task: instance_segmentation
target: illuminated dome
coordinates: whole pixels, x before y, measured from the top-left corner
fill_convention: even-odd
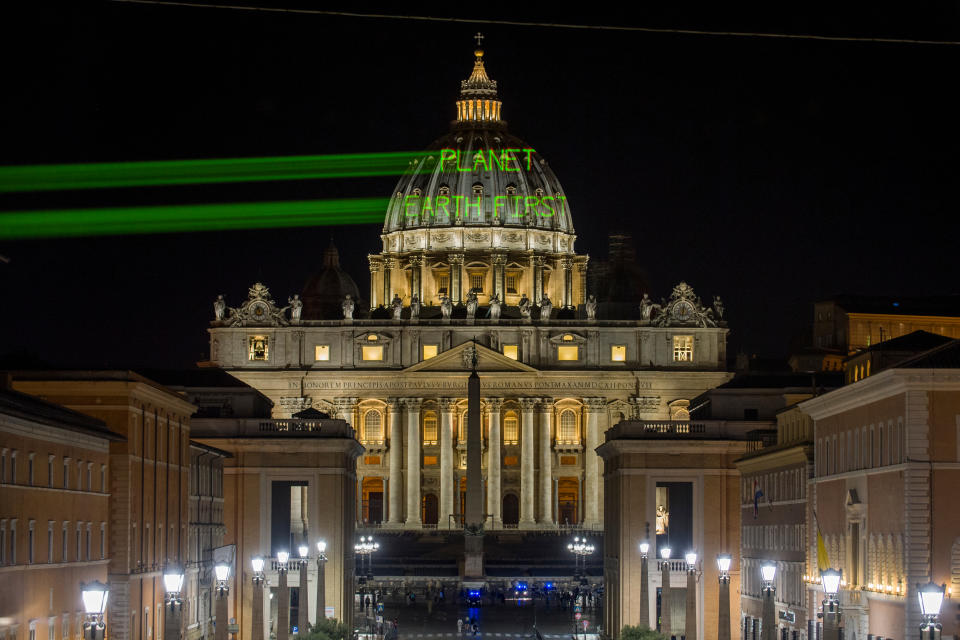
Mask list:
[[[500,118],[501,104],[497,97],[497,83],[488,77],[484,67],[482,49],[476,49],[473,73],[461,83],[460,98],[457,102],[457,119],[451,123],[451,131],[431,144],[425,157],[411,161],[408,170],[398,183],[387,211],[383,233],[388,234],[408,230],[442,227],[498,227],[574,233],[569,207],[562,187],[546,161],[532,146],[507,132],[507,123]]]

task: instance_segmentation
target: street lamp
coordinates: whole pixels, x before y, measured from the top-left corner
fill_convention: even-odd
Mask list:
[[[309,608],[307,596],[308,592],[307,573],[309,547],[305,544],[301,544],[298,548],[300,559],[298,570],[299,572],[299,587],[300,601],[298,611],[298,634],[306,635],[309,622]]]
[[[221,562],[215,565],[214,570],[216,581],[216,609],[215,640],[227,640],[228,636],[227,605],[228,605],[230,565],[221,561]]]
[[[685,637],[689,640],[697,640],[698,636],[697,623],[697,612],[696,599],[697,595],[696,584],[697,571],[696,571],[697,553],[691,550],[685,554],[685,558],[687,569],[686,604],[685,621]]]
[[[761,640],[776,640],[776,622],[775,589],[774,582],[776,571],[776,565],[769,561],[762,565],[760,571],[764,582],[763,589],[762,630],[762,636]]]
[[[319,540],[316,544],[318,554],[317,559],[318,574],[317,585],[316,612],[316,624],[319,624],[321,620],[325,619],[325,566],[327,559],[325,552],[327,546],[325,540]]]
[[[944,584],[939,586],[931,581],[924,585],[917,585],[919,602],[924,620],[920,628],[921,634],[921,640],[940,640],[942,627],[938,620],[946,589]]]
[[[254,573],[252,579],[254,588],[252,620],[252,626],[253,640],[264,640],[264,621],[263,617],[264,609],[263,589],[264,579],[263,571],[265,562],[263,557],[258,556],[254,556],[251,561],[252,568]]]
[[[365,585],[368,579],[373,579],[372,566],[372,554],[379,549],[379,543],[375,542],[372,536],[361,536],[359,543],[355,544],[355,553],[360,556],[360,570],[361,576],[359,582],[360,585]],[[364,601],[365,589],[361,586],[360,599],[361,612],[365,612]],[[368,626],[368,631],[372,623],[368,615],[364,613]],[[363,570],[364,559],[366,559],[367,570]],[[374,610],[377,602],[373,602]]]
[[[177,564],[169,564],[163,574],[163,580],[166,593],[166,600],[164,628],[164,640],[179,640],[180,634],[182,607],[183,602],[180,596],[185,578],[183,568]]]
[[[102,640],[105,636],[105,627],[102,616],[108,599],[109,587],[98,581],[86,583],[81,583],[81,594],[87,619],[84,623],[84,640]]]
[[[640,618],[639,625],[642,627],[650,627],[649,620],[649,610],[650,606],[649,599],[648,555],[650,544],[646,541],[639,543],[639,548],[641,555],[641,584],[640,607]]]
[[[595,546],[588,543],[586,538],[575,537],[574,542],[567,545],[569,551],[575,554],[576,568],[576,574],[575,578],[578,579],[581,585],[586,585],[588,582],[585,576],[585,571],[586,557],[594,552]]]
[[[729,554],[719,554],[717,557],[719,592],[718,633],[718,640],[730,640],[730,581],[729,570],[732,563],[732,556]]]
[[[671,578],[670,565],[670,558],[672,550],[669,546],[660,547],[661,564],[661,604],[660,631],[663,636],[670,638],[672,634],[672,626],[670,613],[671,591],[670,576]]]
[[[285,550],[277,551],[277,567],[279,584],[278,587],[278,609],[277,640],[288,640],[290,628],[289,613],[290,598],[287,580],[287,572],[288,568],[289,552]]]
[[[838,598],[838,594],[842,578],[842,571],[834,569],[827,569],[821,572],[821,582],[825,597],[823,601],[823,620],[824,640],[840,640],[840,604]]]

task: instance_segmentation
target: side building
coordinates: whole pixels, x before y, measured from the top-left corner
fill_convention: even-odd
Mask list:
[[[123,446],[123,438],[107,429],[104,422],[26,394],[4,388],[0,390],[0,639],[25,639],[72,640],[80,636],[84,616],[79,583],[95,581],[108,582],[109,488],[110,445]]]

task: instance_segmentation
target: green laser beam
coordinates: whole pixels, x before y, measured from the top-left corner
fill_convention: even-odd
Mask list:
[[[437,156],[439,152],[417,151],[275,157],[96,163],[14,166],[0,167],[0,193],[57,190],[214,183],[369,177],[400,175],[409,171],[424,172],[432,170],[432,163],[413,162],[433,155]]]
[[[169,232],[342,225],[382,222],[389,200],[384,198],[357,198],[349,199],[205,204],[25,211],[0,214],[0,239],[16,239],[127,234],[165,233]]]

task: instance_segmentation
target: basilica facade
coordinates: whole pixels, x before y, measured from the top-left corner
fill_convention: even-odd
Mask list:
[[[210,327],[211,361],[271,399],[275,419],[313,408],[349,422],[365,450],[356,467],[358,524],[406,529],[461,528],[466,490],[466,391],[469,372],[479,371],[483,398],[483,486],[487,528],[552,529],[567,526],[599,529],[603,523],[602,462],[595,452],[608,428],[624,420],[687,420],[690,400],[731,378],[725,367],[727,330],[720,298],[705,306],[690,285],[681,282],[656,303],[645,294],[633,313],[617,313],[587,292],[587,255],[576,253],[572,207],[543,155],[507,131],[495,83],[486,73],[482,50],[476,50],[472,74],[463,82],[450,131],[412,162],[391,196],[378,253],[371,254],[369,295],[361,295],[353,280],[340,269],[335,248],[326,250],[323,273],[310,279],[306,288],[279,308],[266,285],[255,283],[242,304],[231,308],[221,296]]]

